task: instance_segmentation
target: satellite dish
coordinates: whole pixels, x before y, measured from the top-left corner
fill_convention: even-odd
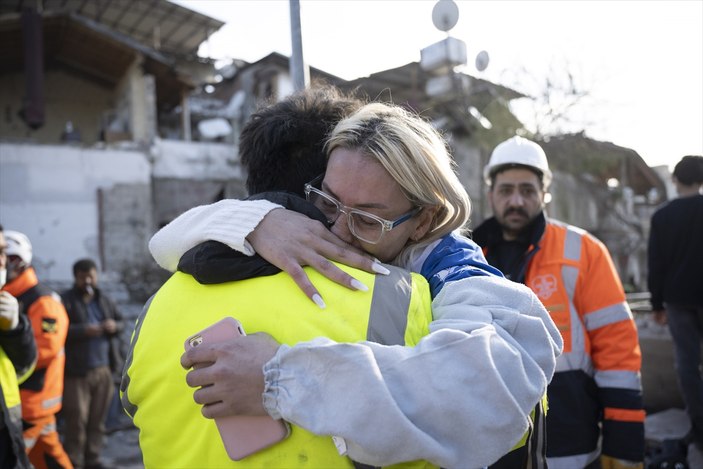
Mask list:
[[[457,24],[459,13],[458,7],[453,0],[438,0],[438,1],[433,8],[432,15],[432,21],[436,28],[442,31],[449,31]]]
[[[489,63],[489,54],[484,49],[477,54],[475,61],[475,65],[478,71],[484,71],[487,67]]]

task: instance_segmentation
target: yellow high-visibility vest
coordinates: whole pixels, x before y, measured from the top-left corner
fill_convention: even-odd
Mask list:
[[[354,270],[352,275],[370,288],[368,292],[352,291],[328,280],[306,267],[306,272],[328,305],[323,311],[309,300],[286,273],[215,285],[201,285],[187,274],[175,273],[162,287],[147,305],[137,322],[123,376],[122,401],[140,431],[139,440],[146,468],[170,467],[187,468],[256,467],[315,468],[354,467],[349,459],[339,455],[330,436],[317,436],[295,425],[286,440],[237,462],[228,459],[214,421],[202,417],[200,406],[193,401],[193,389],[187,386],[185,379],[186,371],[179,365],[185,339],[226,316],[238,318],[247,333],[265,331],[281,343],[291,345],[318,337],[327,337],[338,342],[355,342],[367,340],[388,345],[414,345],[429,332],[429,325],[432,320],[430,295],[426,279],[393,267],[389,276],[377,276]],[[419,461],[411,467],[435,467],[428,463]]]

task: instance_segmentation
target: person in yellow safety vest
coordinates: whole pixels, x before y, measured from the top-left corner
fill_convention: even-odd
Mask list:
[[[469,255],[471,263],[462,264],[475,275],[457,282],[441,283],[442,273],[452,276],[459,273],[451,263],[431,276],[437,298],[432,305],[438,307],[432,326],[433,332],[413,349],[367,343],[357,347],[334,343],[296,345],[278,349],[276,358],[268,363],[287,376],[285,389],[268,410],[319,434],[344,434],[349,455],[355,460],[379,465],[422,457],[447,467],[477,467],[490,464],[516,444],[529,424],[527,402],[539,401],[539,387],[548,381],[550,363],[561,348],[558,332],[533,294],[528,290],[489,273],[490,267],[479,261],[484,256],[473,257],[470,249],[455,252],[456,259]],[[177,249],[195,238],[196,243],[214,236],[238,247],[244,244],[229,230],[248,233],[260,220],[245,219],[232,207],[239,206],[245,212],[266,214],[273,204],[265,201],[223,201],[213,206],[192,209],[195,219],[188,212],[159,232],[151,241],[150,247],[157,260],[178,259],[183,252]],[[315,379],[313,387],[320,392],[311,393],[308,386],[297,387],[295,383],[312,382],[294,363],[305,355],[324,368],[341,369],[358,360],[368,365],[357,370],[350,384],[349,377],[328,374]],[[466,384],[479,373],[486,378],[485,382],[472,382],[471,387],[443,385],[441,394],[431,400],[432,406],[415,404],[415,400],[435,393],[433,376]],[[297,216],[302,223],[311,222],[312,237],[306,233],[307,241],[334,239],[321,223]],[[483,348],[479,345],[483,339],[472,333],[480,328],[497,338],[491,347]],[[478,409],[501,407],[501,419],[481,413]],[[336,401],[333,393],[325,391],[336,388],[348,390],[342,401]],[[185,271],[184,259],[204,257],[191,251],[182,258],[178,268]],[[521,327],[507,327],[506,319],[525,320]],[[506,380],[504,375],[514,364],[521,370]],[[517,343],[522,344],[506,355],[497,351],[507,345],[510,349]],[[282,122],[300,122],[297,116],[284,115]],[[433,256],[430,263],[440,267],[443,256]],[[390,380],[377,372],[393,370],[394,379]],[[349,286],[351,277],[345,272],[339,282]],[[448,166],[440,166],[435,173],[446,176]],[[385,213],[402,213],[402,207],[389,208]],[[355,409],[368,416],[364,426]],[[254,395],[261,413],[261,391]],[[467,206],[451,213],[468,215]],[[416,390],[411,397],[402,394],[409,387]],[[291,238],[286,248],[302,245]],[[295,139],[296,145],[312,139],[304,137]],[[444,241],[449,248],[457,241],[453,238]],[[217,406],[208,406],[202,411],[206,415]],[[337,240],[332,249],[347,245]],[[463,215],[458,215],[456,225],[463,224]],[[381,394],[371,391],[380,387],[387,390]],[[327,413],[335,415],[335,419],[321,418]],[[209,228],[198,222],[215,222]],[[322,154],[306,150],[305,156]],[[260,138],[259,144],[276,140]],[[190,270],[200,276],[201,268]],[[281,157],[286,162],[290,157],[284,153]],[[277,161],[271,167],[285,166]],[[223,366],[227,365],[229,357],[224,357]],[[388,434],[389,425],[396,430]],[[389,185],[397,184],[389,177]],[[191,227],[188,234],[182,229]]]
[[[38,354],[36,366],[32,373],[20,386],[20,394],[22,405],[23,439],[30,462],[36,469],[57,468],[73,469],[73,466],[61,443],[56,426],[56,415],[62,406],[63,380],[65,359],[64,349],[69,323],[67,314],[59,295],[49,288],[39,282],[35,271],[31,264],[33,257],[33,250],[29,238],[23,233],[8,230],[4,232],[7,243],[8,269],[8,282],[3,288],[18,299],[21,315],[26,315],[30,322],[37,346]]]
[[[0,468],[20,469],[29,467],[22,436],[21,407],[20,394],[18,386],[31,374],[36,363],[37,351],[32,329],[26,316],[20,315],[17,299],[2,289],[6,283],[7,263],[6,249],[7,245],[1,224],[0,227]]]
[[[474,239],[483,248],[488,260],[513,280],[524,283],[535,291],[548,310],[563,335],[565,353],[557,360],[557,370],[548,389],[549,409],[547,420],[547,456],[550,469],[594,467],[613,468],[642,467],[644,455],[644,413],[640,377],[641,357],[636,326],[626,301],[622,285],[607,249],[602,242],[581,229],[547,218],[544,211],[552,176],[545,153],[538,144],[521,137],[512,137],[494,148],[484,174],[489,189],[488,196],[494,215],[474,230]]]
[[[323,336],[341,342],[358,342],[372,335],[390,343],[415,344],[427,331],[431,317],[426,284],[422,278],[413,278],[397,268],[388,276],[354,273],[369,285],[369,291],[352,292],[330,281],[323,287],[331,306],[323,312],[295,290],[294,284],[285,273],[214,285],[201,285],[191,276],[178,272],[158,291],[138,320],[126,366],[123,388],[123,403],[140,431],[140,441],[145,467],[213,468],[218,467],[354,467],[350,459],[340,456],[331,437],[316,435],[301,427],[293,427],[289,437],[272,448],[258,452],[236,463],[228,458],[213,420],[203,418],[199,407],[193,400],[185,379],[186,372],[178,363],[185,338],[226,316],[236,317],[250,334],[264,330],[289,346]],[[403,312],[399,307],[402,303],[408,306]],[[337,397],[344,400],[346,395],[340,393]],[[347,373],[355,373],[351,366]]]

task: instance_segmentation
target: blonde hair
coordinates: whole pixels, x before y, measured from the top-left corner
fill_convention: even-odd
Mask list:
[[[425,119],[398,106],[379,103],[369,103],[355,113],[339,122],[330,135],[326,145],[328,155],[336,148],[356,150],[378,161],[398,184],[409,201],[417,206],[437,208],[436,213],[424,238],[408,242],[393,263],[399,265],[407,265],[415,252],[467,223],[470,215],[471,207],[469,196],[455,173],[455,164],[448,151],[446,141]]]

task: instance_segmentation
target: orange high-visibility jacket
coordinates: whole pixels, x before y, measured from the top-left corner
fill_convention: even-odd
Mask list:
[[[17,298],[20,303],[21,313],[27,315],[33,328],[38,354],[36,368],[32,374],[20,387],[22,406],[22,419],[29,421],[55,414],[61,409],[64,378],[64,368],[65,360],[64,349],[69,323],[68,316],[59,296],[53,291],[39,283],[34,269],[30,267],[3,288]]]
[[[547,453],[550,467],[582,468],[596,457],[600,422],[602,426],[602,453],[619,459],[642,461],[644,454],[644,416],[640,375],[641,356],[636,325],[626,301],[622,284],[605,245],[582,229],[552,220],[545,220],[544,231],[523,256],[523,278],[512,278],[526,284],[538,295],[563,335],[564,351],[558,359],[556,372],[548,389],[549,411],[547,415]],[[496,229],[497,222],[490,220],[486,222],[486,230]],[[490,261],[490,244],[482,247]]]

